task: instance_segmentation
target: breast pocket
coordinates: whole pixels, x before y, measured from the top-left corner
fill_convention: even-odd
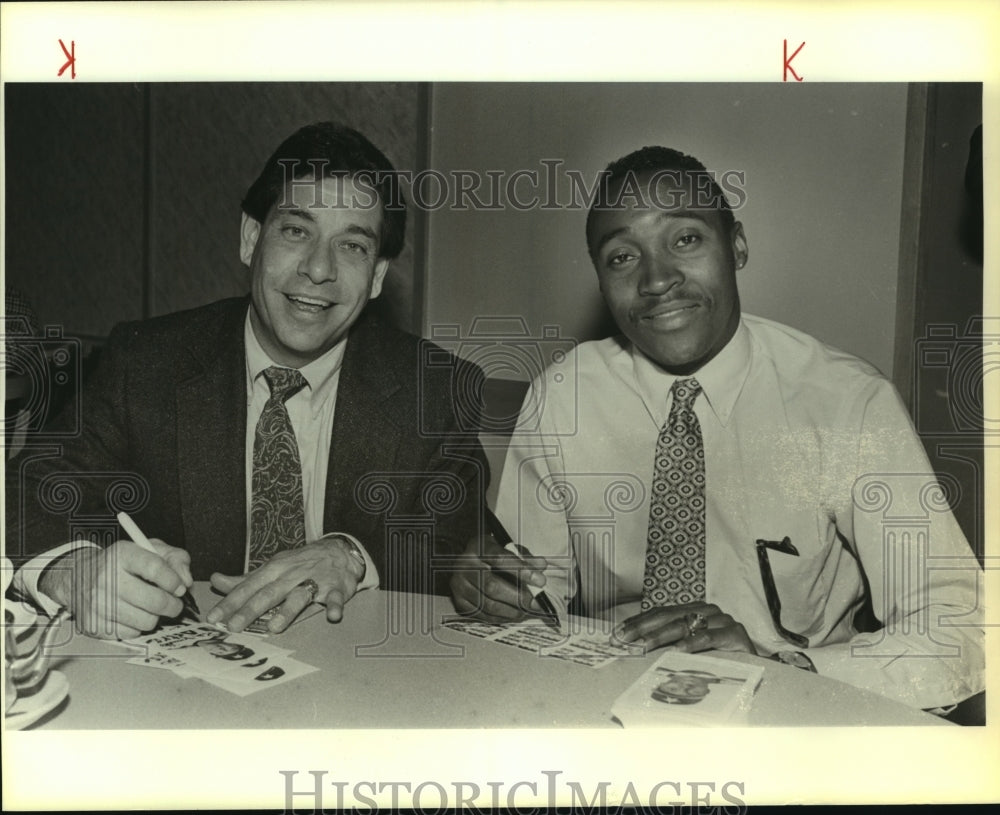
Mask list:
[[[788,546],[776,541],[770,546],[757,546],[758,571],[771,617],[776,629],[781,626],[788,632],[808,638],[823,631],[830,584],[828,574],[830,548],[822,541],[800,535],[797,541],[789,535]],[[805,643],[793,643],[804,648]]]

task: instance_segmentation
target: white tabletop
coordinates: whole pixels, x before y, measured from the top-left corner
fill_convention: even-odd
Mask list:
[[[34,729],[305,728],[531,728],[620,727],[609,713],[614,700],[655,660],[657,654],[621,660],[599,669],[548,658],[438,627],[436,623],[453,609],[446,598],[367,591],[350,600],[343,622],[330,625],[321,613],[268,640],[295,653],[291,656],[320,669],[293,681],[242,698],[194,678],[184,679],[167,670],[126,664],[134,654],[114,644],[67,633],[54,656],[51,666],[69,678],[69,699],[36,725]],[[843,683],[751,655],[712,652],[714,656],[761,664],[766,671],[749,714],[750,726],[950,725],[938,718]],[[198,584],[194,592],[203,611],[215,604],[207,584]]]

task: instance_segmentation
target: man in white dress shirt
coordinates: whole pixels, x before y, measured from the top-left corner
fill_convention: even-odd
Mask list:
[[[496,514],[512,537],[536,556],[522,561],[501,554],[492,540],[473,540],[466,552],[468,571],[453,576],[452,590],[458,610],[495,622],[522,618],[538,609],[523,584],[541,586],[558,607],[603,620],[621,640],[685,651],[736,650],[770,656],[926,709],[949,707],[983,690],[983,632],[977,592],[980,568],[941,494],[919,439],[893,386],[870,365],[786,326],[741,313],[735,273],[749,260],[747,237],[713,178],[697,160],[666,148],[650,146],[610,164],[588,217],[586,235],[602,293],[623,336],[580,344],[568,360],[545,371],[526,398],[524,421],[512,437],[499,487]],[[658,458],[668,459],[677,444],[678,499]],[[522,586],[485,571],[520,572]]]

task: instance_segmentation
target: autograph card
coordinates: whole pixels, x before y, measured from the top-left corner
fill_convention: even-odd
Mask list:
[[[207,624],[175,625],[127,642],[128,647],[145,649],[146,653],[128,660],[130,664],[168,669],[185,678],[196,677],[241,696],[297,678],[317,669],[289,657],[290,651],[276,647],[253,635],[229,634]]]
[[[623,656],[634,656],[638,650],[610,642],[606,634],[583,632],[563,632],[554,630],[538,620],[529,620],[506,625],[491,624],[460,618],[442,620],[442,627],[501,644],[532,652],[544,657],[550,657],[596,668],[604,666]]]
[[[743,724],[750,708],[754,693],[763,676],[763,667],[720,658],[682,653],[666,652],[616,700],[611,709],[612,715],[625,727],[656,727],[680,724],[693,725]]]
[[[282,684],[318,670],[317,668],[289,657],[284,657],[261,670],[249,670],[242,674],[236,674],[240,669],[231,670],[217,676],[195,675],[211,684],[240,696],[245,696],[264,689]]]

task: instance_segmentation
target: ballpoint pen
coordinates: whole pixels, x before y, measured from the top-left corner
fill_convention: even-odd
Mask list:
[[[122,527],[136,545],[150,552],[156,554],[155,548],[131,517],[126,512],[119,512],[116,517]],[[196,621],[200,621],[200,610],[189,588],[182,597],[183,605],[183,611],[192,616]]]
[[[522,558],[532,557],[530,551],[524,546],[513,541],[511,537],[497,517],[486,506],[485,517],[488,531],[505,550]],[[527,587],[543,612],[543,618],[547,624],[558,629],[560,624],[557,612],[551,600],[542,588],[533,585],[529,583]]]

